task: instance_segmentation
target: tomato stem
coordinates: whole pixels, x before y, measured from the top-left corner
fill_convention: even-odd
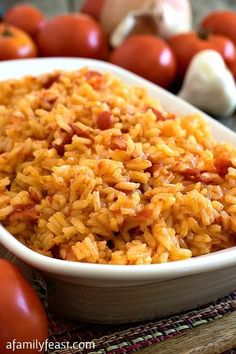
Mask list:
[[[209,38],[210,32],[208,29],[203,28],[199,28],[197,32],[199,38],[203,40],[207,40]]]
[[[13,35],[12,30],[11,32],[10,28],[6,25],[5,24],[3,30],[2,35],[6,37],[12,37]]]

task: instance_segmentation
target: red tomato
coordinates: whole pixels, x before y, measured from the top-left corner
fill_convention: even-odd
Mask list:
[[[236,12],[228,11],[215,11],[206,16],[201,23],[200,26],[205,29],[209,31],[210,33],[222,35],[231,39],[234,43],[236,46]]]
[[[85,0],[85,1],[82,6],[80,11],[85,14],[89,15],[95,19],[99,21],[102,10],[106,0]]]
[[[44,15],[43,14],[40,10],[33,6],[29,4],[19,4],[21,5],[16,5],[9,9],[5,14],[3,19],[5,23],[11,24],[12,25],[23,30],[31,36],[34,38],[41,24],[44,19]]]
[[[178,69],[178,75],[182,79],[186,71],[190,62],[194,55],[203,50],[208,49],[216,50],[223,58],[226,64],[229,65],[235,61],[236,55],[236,50],[232,41],[222,36],[214,35],[210,35],[202,36],[194,32],[189,32],[176,35],[170,38],[168,42],[171,48],[175,55],[177,61]]]
[[[110,62],[133,72],[161,86],[166,88],[170,86],[175,78],[176,70],[176,62],[173,54],[168,45],[162,40],[154,36],[148,35],[135,35],[129,37],[118,47],[111,53]]]
[[[39,32],[37,38],[37,42],[39,49],[41,55],[50,57],[55,56],[84,57],[91,58],[104,59],[107,52],[107,44],[105,36],[99,24],[87,15],[77,14],[67,14],[63,15],[59,15],[48,21],[45,25]]]
[[[0,24],[0,60],[16,59],[23,58],[32,58],[37,56],[37,49],[35,44],[32,40],[26,33],[21,30],[9,25],[4,24]]]
[[[37,340],[41,342],[45,341],[48,335],[48,324],[46,315],[42,305],[31,286],[30,286],[21,273],[17,268],[6,260],[0,259],[0,282],[1,286],[0,297],[0,321],[1,325],[0,334],[0,354],[8,354],[12,351],[6,348],[7,342],[12,342],[15,338],[17,342]],[[28,350],[27,349],[27,354],[34,354],[39,352],[35,350]],[[17,350],[17,353],[25,354],[26,350]]]

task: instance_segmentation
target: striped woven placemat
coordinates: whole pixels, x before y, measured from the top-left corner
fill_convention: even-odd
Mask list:
[[[173,316],[160,320],[135,324],[119,325],[119,326],[88,324],[80,322],[73,322],[68,320],[50,317],[50,339],[53,341],[64,341],[70,339],[71,342],[80,341],[94,341],[96,350],[83,350],[82,353],[93,353],[112,354],[131,353],[169,338],[186,331],[220,318],[236,309],[236,292],[235,292],[204,306],[200,307],[188,312]],[[74,354],[79,351],[71,350],[61,351],[63,350],[53,353]],[[233,354],[234,352],[229,353]]]
[[[72,343],[77,342],[91,342],[95,343],[95,349],[68,349],[48,350],[48,354],[73,354],[77,353],[98,354],[113,354],[132,353],[151,345],[158,343],[179,334],[220,318],[236,310],[236,291],[207,305],[199,307],[193,310],[163,319],[159,320],[134,324],[113,325],[101,325],[85,323],[57,317],[49,313],[49,342],[60,343],[68,341]],[[0,246],[0,256],[10,260],[18,266],[33,284],[40,295],[46,295],[45,284],[41,283],[35,273],[19,260]],[[236,354],[233,349],[226,354]]]

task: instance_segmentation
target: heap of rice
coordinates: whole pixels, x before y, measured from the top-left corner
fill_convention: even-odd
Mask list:
[[[205,121],[198,115],[178,117],[171,113],[163,112],[158,102],[148,96],[143,88],[130,87],[108,73],[103,74],[85,69],[72,72],[56,72],[36,78],[32,77],[0,83],[0,221],[16,238],[35,251],[45,255],[72,261],[117,264],[146,264],[180,260],[230,247],[236,244],[236,150],[232,145],[215,142]]]

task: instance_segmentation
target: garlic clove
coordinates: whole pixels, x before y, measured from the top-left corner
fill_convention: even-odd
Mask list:
[[[180,97],[202,110],[212,115],[224,117],[231,115],[236,110],[236,85],[233,76],[226,66],[222,58],[219,53],[213,50],[204,50],[195,55],[190,64],[186,73],[182,87],[178,95]]]
[[[187,32],[191,31],[192,27],[192,21],[191,16],[187,18],[185,13],[180,13],[178,9],[172,5],[174,3],[168,2],[161,2],[156,6],[155,13],[155,18],[158,25],[158,34],[164,39],[168,39],[174,35],[176,35],[180,33]]]
[[[110,35],[119,24],[125,17],[126,15],[132,11],[138,10],[144,6],[144,4],[154,0],[105,0],[104,3],[100,18],[100,23],[106,34]],[[98,0],[93,0],[96,1]]]
[[[134,34],[151,34],[156,35],[158,32],[157,24],[152,12],[143,10],[135,10],[137,11],[132,11],[124,18],[111,35],[110,39],[110,43],[113,48],[118,47],[129,35]]]

